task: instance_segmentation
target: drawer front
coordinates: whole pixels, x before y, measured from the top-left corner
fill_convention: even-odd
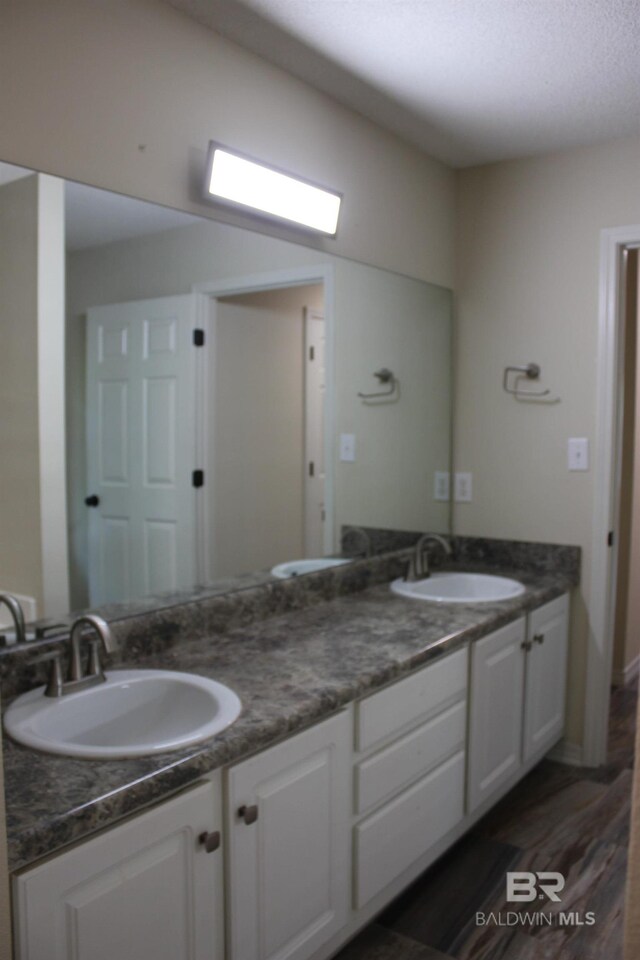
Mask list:
[[[464,747],[466,732],[466,699],[463,699],[381,751],[356,766],[356,813],[362,813],[397,792],[409,783],[427,772]]]
[[[356,724],[356,745],[358,750],[362,751],[404,729],[413,722],[418,722],[423,715],[433,715],[450,702],[460,698],[466,692],[468,652],[466,647],[448,655],[406,678],[363,700],[357,705]]]
[[[464,750],[460,752],[355,828],[355,907],[361,908],[423,855],[463,818],[465,759]]]

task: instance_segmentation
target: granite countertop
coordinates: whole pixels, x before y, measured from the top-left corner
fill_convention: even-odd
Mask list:
[[[243,711],[235,724],[212,739],[190,748],[140,759],[100,761],[74,759],[42,753],[21,746],[4,738],[4,760],[10,868],[16,870],[193,782],[208,772],[237,760],[271,744],[464,643],[477,639],[576,586],[576,579],[563,572],[526,572],[492,567],[477,568],[517,578],[528,588],[522,596],[505,602],[462,605],[418,602],[391,594],[388,583],[232,630],[225,634],[189,640],[150,655],[136,657],[133,665],[187,671],[216,679],[235,690],[243,702]]]

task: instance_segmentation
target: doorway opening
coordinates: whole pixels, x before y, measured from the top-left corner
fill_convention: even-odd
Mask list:
[[[269,568],[290,559],[322,556],[324,551],[326,515],[325,429],[326,353],[324,286],[319,282],[240,292],[211,297],[209,324],[210,349],[206,359],[206,491],[208,580]]]
[[[589,603],[590,629],[588,642],[584,721],[584,744],[582,762],[587,766],[599,766],[607,760],[611,682],[632,681],[638,666],[633,626],[636,615],[634,581],[638,571],[637,545],[640,532],[635,501],[640,499],[640,464],[636,470],[636,457],[640,450],[640,402],[638,347],[638,249],[640,245],[640,226],[605,229],[601,235],[599,335],[597,387],[597,427],[595,447],[595,478],[593,528],[593,549]]]

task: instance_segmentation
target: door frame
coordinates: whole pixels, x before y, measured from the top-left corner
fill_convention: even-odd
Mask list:
[[[329,555],[335,551],[335,458],[334,454],[335,416],[335,275],[333,264],[325,264],[279,269],[262,273],[243,275],[192,285],[191,290],[196,296],[196,313],[198,326],[206,330],[205,350],[201,352],[198,368],[198,396],[203,399],[208,396],[211,385],[210,371],[216,348],[214,323],[212,317],[211,302],[218,298],[319,283],[323,285],[324,312],[326,328],[326,386],[324,408],[325,497],[324,553]],[[199,460],[203,465],[209,463],[211,430],[206,402],[198,402],[196,413],[196,449]],[[197,563],[205,581],[210,580],[213,560],[209,536],[197,536]],[[213,478],[209,477],[203,489],[209,491],[207,496],[198,497],[196,501],[196,528],[202,532],[210,530],[209,500]]]
[[[313,308],[305,307],[303,319],[303,413],[304,418],[303,439],[303,540],[305,556],[314,555],[309,553],[309,530],[311,507],[309,492],[310,479],[309,466],[313,458],[310,453],[309,444],[310,368],[310,341],[311,322],[318,319],[322,322],[326,338],[326,330],[324,313]],[[322,522],[323,550],[324,548],[324,533],[326,526],[326,509],[324,503],[324,489],[326,485],[326,472],[323,490],[323,506],[324,518]],[[324,449],[324,402],[323,406],[323,424],[322,445]],[[326,339],[324,360],[326,365]]]
[[[589,620],[582,762],[588,766],[598,766],[606,761],[614,638],[615,596],[617,576],[617,550],[608,545],[608,533],[614,530],[614,546],[618,516],[621,460],[621,438],[623,387],[623,334],[625,299],[626,251],[640,246],[640,225],[602,229],[600,240],[599,310],[597,365],[594,497],[592,523],[592,557],[589,602]]]

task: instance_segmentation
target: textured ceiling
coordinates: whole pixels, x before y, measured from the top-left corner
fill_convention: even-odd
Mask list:
[[[640,133],[640,0],[241,0],[168,0],[170,4],[324,91],[448,163],[461,166],[535,154]]]

